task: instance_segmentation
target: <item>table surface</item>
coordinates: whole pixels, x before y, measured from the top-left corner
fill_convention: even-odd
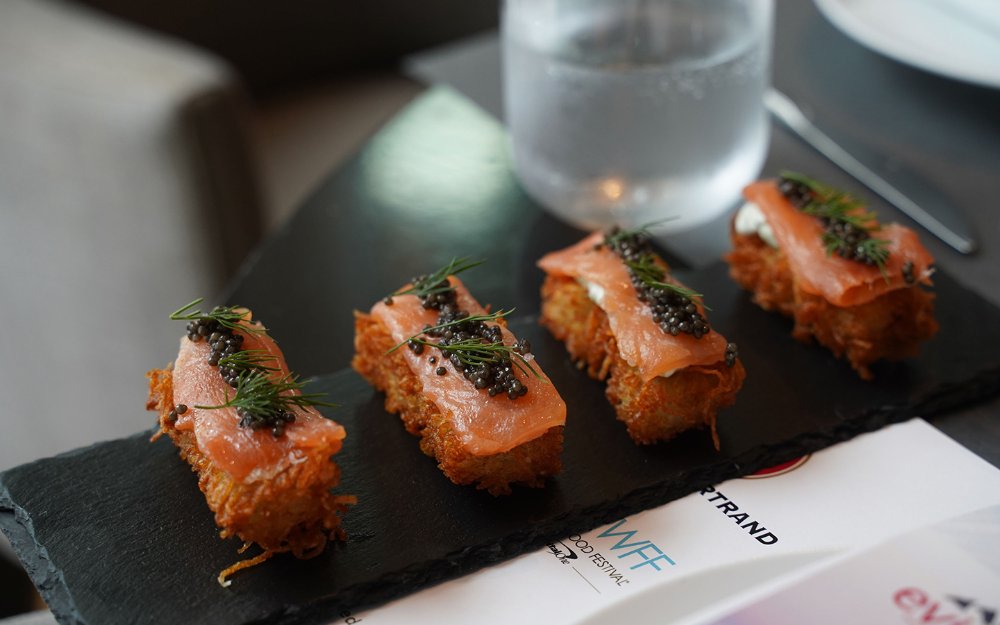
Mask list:
[[[447,262],[454,254],[489,258],[494,270],[476,284],[481,300],[507,306],[516,303],[528,315],[537,304],[537,271],[533,266],[538,237],[570,241],[578,234],[530,205],[511,174],[504,143],[476,134],[482,119],[469,120],[467,136],[377,135],[353,161],[323,182],[280,232],[260,248],[222,298],[252,306],[281,339],[288,359],[303,375],[318,375],[348,366],[353,349],[352,309],[364,309],[404,279]],[[928,235],[923,238],[941,267],[972,289],[1000,305],[1000,220],[992,217],[1000,191],[1000,92],[945,79],[904,65],[870,52],[836,30],[808,2],[777,2],[773,83],[811,112],[838,139],[865,141],[891,155],[885,164],[886,171],[902,160],[941,188],[976,226],[982,248],[973,256],[962,256]],[[489,34],[410,59],[407,71],[429,82],[448,83],[484,108],[482,117],[502,118],[499,49],[496,34]],[[937,427],[995,465],[1000,466],[1000,399],[934,418]],[[774,126],[764,176],[792,167],[844,188],[859,188],[850,177],[780,127]],[[876,197],[870,203],[884,220],[909,223],[906,217]],[[391,156],[401,140],[422,157],[397,163]]]

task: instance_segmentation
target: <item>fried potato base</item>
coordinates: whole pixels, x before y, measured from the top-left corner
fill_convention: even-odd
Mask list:
[[[869,380],[873,378],[869,365],[881,359],[899,360],[914,356],[919,352],[920,343],[934,335],[939,327],[933,313],[934,295],[917,286],[890,291],[867,303],[846,307],[838,307],[819,296],[804,292],[799,288],[789,267],[786,256],[778,249],[772,248],[755,234],[743,235],[732,232],[733,250],[725,257],[730,266],[730,275],[744,288],[752,292],[755,303],[767,310],[778,311],[794,320],[793,336],[800,341],[808,342],[814,339],[840,357],[846,358],[862,379]]]
[[[564,342],[569,353],[592,378],[607,381],[606,395],[616,411],[617,418],[625,424],[629,435],[638,444],[648,444],[668,440],[689,429],[709,426],[717,449],[716,418],[719,409],[733,404],[745,377],[745,370],[739,361],[731,368],[722,362],[709,366],[691,366],[675,372],[669,377],[657,377],[644,384],[636,367],[629,365],[620,354],[605,312],[590,299],[585,288],[571,277],[549,275],[542,286],[542,314],[540,322],[559,340]]]
[[[377,389],[385,393],[385,410],[399,414],[408,432],[421,438],[420,447],[423,453],[434,458],[443,472],[453,483],[461,485],[473,484],[493,495],[509,494],[514,483],[538,488],[543,485],[546,477],[554,475],[561,470],[561,453],[563,441],[563,426],[551,427],[541,436],[502,453],[482,456],[473,455],[466,449],[451,422],[424,394],[420,380],[410,369],[401,352],[386,353],[396,345],[389,332],[382,323],[365,313],[355,312],[356,352],[351,365]]]

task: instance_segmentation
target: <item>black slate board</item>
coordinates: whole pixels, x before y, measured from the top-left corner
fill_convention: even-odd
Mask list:
[[[0,523],[57,617],[64,623],[320,623],[334,618],[340,610],[372,605],[539,547],[546,542],[673,500],[701,487],[760,469],[914,415],[928,415],[988,396],[1000,389],[1000,360],[991,346],[1000,345],[1000,311],[943,274],[936,277],[937,314],[943,329],[913,362],[875,366],[876,382],[867,384],[823,349],[792,341],[789,321],[758,309],[728,278],[724,265],[680,276],[693,288],[713,294],[712,320],[738,342],[749,376],[736,406],[722,412],[719,428],[723,451],[716,453],[706,432],[691,432],[670,443],[640,448],[631,443],[603,397],[603,385],[590,380],[570,363],[561,346],[529,319],[515,321],[514,331],[531,339],[536,355],[568,403],[563,473],[542,490],[522,489],[502,499],[447,482],[394,417],[383,411],[381,399],[350,369],[316,380],[342,406],[327,413],[345,425],[349,434],[344,451],[336,457],[343,469],[342,491],[358,495],[360,501],[344,521],[350,539],[309,562],[282,556],[238,576],[231,588],[221,589],[214,580],[219,570],[235,560],[236,541],[220,541],[193,474],[166,439],[150,445],[147,432],[19,467],[0,475]]]

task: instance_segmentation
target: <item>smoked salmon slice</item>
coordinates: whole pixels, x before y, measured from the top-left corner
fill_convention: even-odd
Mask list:
[[[713,331],[698,340],[689,335],[669,336],[656,324],[645,303],[640,301],[623,262],[615,253],[600,244],[606,235],[596,232],[571,247],[548,254],[538,261],[538,266],[550,275],[557,275],[585,281],[590,289],[602,294],[598,304],[605,313],[621,354],[628,364],[638,369],[644,382],[692,365],[710,365],[724,360],[728,342],[717,332]]]
[[[833,305],[844,307],[866,303],[891,290],[910,287],[905,278],[903,269],[909,262],[913,276],[923,284],[930,285],[933,259],[929,252],[924,248],[915,232],[900,224],[888,224],[872,232],[872,237],[886,241],[889,255],[883,268],[863,264],[827,252],[822,243],[823,226],[818,219],[799,210],[781,193],[776,182],[771,179],[750,184],[744,191],[744,197],[758,206],[763,213],[789,263],[789,267],[802,291],[823,297]]]

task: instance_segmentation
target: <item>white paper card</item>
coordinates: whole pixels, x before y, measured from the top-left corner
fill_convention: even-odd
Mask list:
[[[904,534],[868,550],[853,553],[817,573],[784,586],[781,590],[718,619],[710,619],[712,625],[796,625],[805,619],[813,625],[837,625],[854,622],[863,623],[957,625],[988,625],[1000,622],[1000,506],[994,506]]]
[[[672,598],[656,607],[659,623],[688,616],[705,607],[705,579],[716,592],[728,588],[732,593],[844,552],[871,546],[914,529],[1000,503],[1000,471],[919,419],[882,429],[814,454],[790,469],[768,477],[735,479],[579,536],[566,537],[544,549],[425,590],[380,607],[355,614],[345,611],[335,623],[367,623],[371,625],[475,623],[505,625],[518,622],[577,623],[615,612],[618,606],[651,594],[642,590],[663,588]]]

